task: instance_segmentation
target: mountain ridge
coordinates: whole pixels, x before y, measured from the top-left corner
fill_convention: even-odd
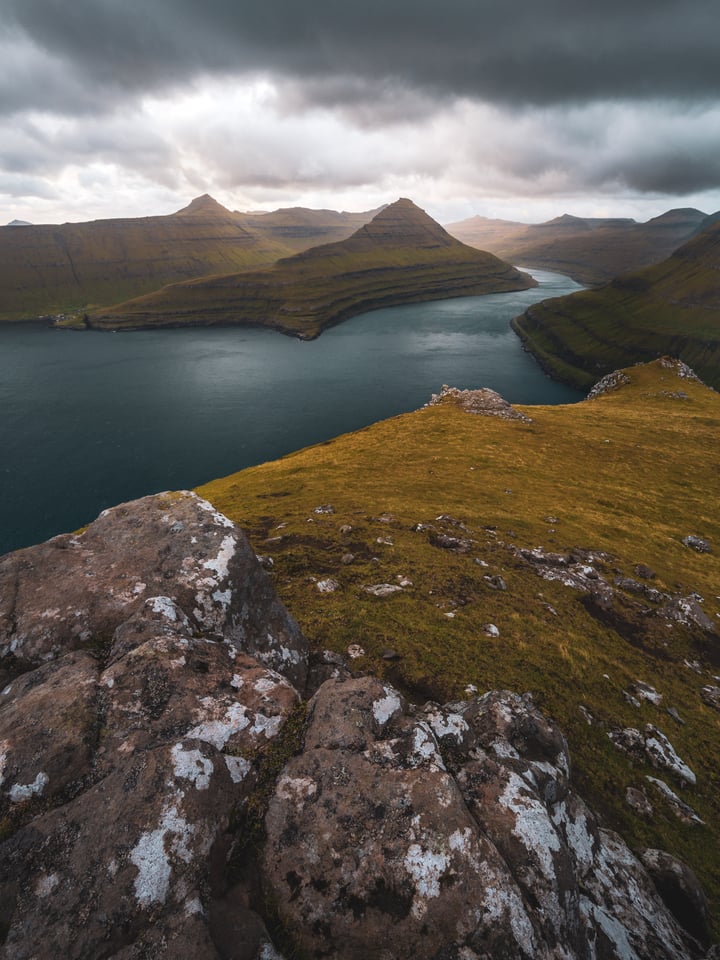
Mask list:
[[[159,326],[237,324],[266,326],[307,340],[318,336],[324,328],[366,310],[403,303],[528,288],[536,281],[490,254],[470,248],[454,238],[411,201],[404,198],[388,206],[346,240],[320,245],[282,260],[270,268],[172,285],[156,293],[89,314],[87,324],[92,328],[127,329]]]
[[[692,207],[668,211],[642,224],[630,219],[614,218],[605,219],[574,217],[568,213],[541,224],[529,224],[476,217],[446,225],[449,231],[463,241],[491,251],[513,263],[561,272],[586,285],[599,286],[612,280],[616,275],[661,261],[705,226],[711,225],[712,217]]]
[[[309,211],[309,222],[292,223],[292,217],[269,214],[265,220],[229,211],[206,193],[174,213],[163,216],[106,219],[75,223],[0,227],[0,321],[17,321],[77,312],[108,305],[157,290],[168,283],[266,266],[316,243],[344,238],[370,217],[373,212],[348,214]]]

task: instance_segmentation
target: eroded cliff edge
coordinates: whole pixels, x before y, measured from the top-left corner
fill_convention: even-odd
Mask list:
[[[643,851],[641,863],[617,835],[605,829],[573,788],[567,746],[562,733],[536,710],[531,697],[500,690],[453,704],[410,705],[391,685],[369,676],[354,676],[338,657],[310,657],[308,642],[280,602],[240,528],[192,493],[154,496],[107,511],[80,535],[61,537],[0,559],[0,797],[3,833],[0,854],[2,958],[84,957],[271,958],[281,956],[423,958],[697,958],[706,954],[708,935],[704,899],[688,868],[659,851]]]

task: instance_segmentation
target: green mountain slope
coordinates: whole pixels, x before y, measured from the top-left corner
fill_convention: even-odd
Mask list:
[[[663,354],[678,356],[693,367],[708,384],[720,389],[720,223],[714,223],[660,264],[621,276],[603,288],[545,301],[530,308],[512,323],[525,345],[553,377],[581,388],[589,387],[599,375],[632,363],[646,361]]]
[[[720,460],[716,452],[720,417],[720,396],[690,378],[671,360],[626,370],[624,387],[576,405],[520,408],[532,421],[467,414],[450,393],[442,402],[203,486],[199,492],[249,531],[256,553],[272,558],[273,583],[316,649],[356,654],[352,667],[390,678],[418,702],[462,698],[467,686],[532,691],[541,707],[568,735],[577,785],[634,846],[667,849],[694,866],[717,907],[720,902],[720,713],[710,705],[703,690],[720,687],[720,514]],[[698,779],[683,789],[675,775],[618,750],[608,734],[629,727],[643,732],[647,723],[661,730]],[[647,776],[662,780],[705,824],[681,819]],[[707,539],[713,552],[701,553],[681,542],[689,534]],[[646,798],[649,810],[641,814],[626,801],[628,787]],[[655,704],[638,692],[637,681],[653,687],[661,697]],[[365,588],[386,585],[378,597]]]
[[[105,220],[57,225],[0,226],[0,320],[20,320],[45,315],[79,312],[149,293],[169,283],[267,266],[286,256],[317,244],[346,238],[374,215],[375,211],[352,213],[296,208],[264,214],[243,214],[229,211],[206,194],[170,216]]]
[[[88,324],[95,328],[133,328],[186,325],[244,324],[268,326],[303,338],[314,338],[326,327],[354,315],[377,307],[449,297],[524,289],[535,285],[535,281],[492,255],[478,251],[455,240],[444,229],[408,199],[402,199],[384,209],[347,240],[315,247],[280,262],[267,270],[242,273],[173,285],[150,295],[89,314]]]
[[[466,243],[488,250],[513,263],[561,272],[584,284],[595,286],[606,283],[619,274],[655,263],[668,256],[711,219],[696,209],[679,209],[670,211],[641,225],[630,219],[587,219],[564,215],[546,223],[534,225],[475,217],[446,226],[450,233]]]

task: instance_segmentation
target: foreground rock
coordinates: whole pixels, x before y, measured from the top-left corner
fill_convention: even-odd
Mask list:
[[[699,955],[700,949],[670,916],[646,870],[616,834],[603,829],[569,784],[569,757],[563,736],[537,712],[530,699],[505,692],[443,707],[411,708],[395,690],[375,679],[328,680],[312,699],[304,752],[290,761],[278,779],[266,821],[268,837],[262,864],[265,881],[287,927],[295,932],[303,955],[311,957],[472,958],[681,958]]]
[[[259,761],[296,707],[307,668],[307,642],[279,601],[241,531],[195,495],[150,497],[106,512],[79,537],[61,537],[0,560],[3,669],[13,678],[0,693],[0,818],[7,838],[0,848],[0,929],[6,938],[0,956],[11,958],[123,956],[218,957],[224,919],[215,931],[211,917],[222,917],[231,822],[254,788]],[[244,908],[247,952],[238,956],[255,957],[270,942],[261,919]]]
[[[6,681],[0,694],[0,956],[4,960],[75,958],[238,960],[282,960],[268,930],[279,931],[292,956],[347,958],[514,958],[690,960],[702,956],[708,930],[702,893],[686,867],[659,851],[646,852],[647,871],[616,835],[604,829],[572,788],[565,738],[523,697],[502,691],[454,705],[413,707],[393,688],[371,677],[353,678],[337,654],[320,657],[309,671],[307,641],[280,603],[241,531],[192,493],[151,497],[107,511],[81,535],[60,538],[0,559],[0,641]],[[308,678],[315,694],[307,707],[299,705]]]
[[[45,662],[76,648],[107,648],[116,629],[145,605],[171,617],[186,617],[190,630],[209,639],[228,639],[302,686],[308,655],[296,624],[278,601],[249,544],[239,528],[192,493],[158,495],[106,510],[81,536],[63,535],[40,545],[8,555],[0,561],[0,661],[7,677],[15,670]]]

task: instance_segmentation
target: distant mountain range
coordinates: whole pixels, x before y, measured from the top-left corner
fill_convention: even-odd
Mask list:
[[[720,222],[715,222],[658,264],[619,276],[602,289],[585,291],[535,304],[512,324],[529,350],[553,377],[583,389],[590,386],[600,375],[629,364],[650,360],[663,354],[679,357],[694,368],[708,384],[720,389]]]
[[[215,274],[225,274],[269,265],[285,256],[318,243],[346,237],[373,216],[373,212],[346,214],[327,211],[294,210],[258,215],[233,213],[205,194],[171,216],[116,219],[58,225],[27,225],[21,231],[12,226],[0,227],[0,321],[26,319],[108,305],[158,289],[168,283]]]
[[[313,338],[328,326],[366,310],[403,303],[522,289],[535,285],[535,280],[490,254],[476,250],[456,240],[409,199],[401,199],[385,208],[346,240],[319,246],[278,262],[273,268],[180,283],[119,305],[90,313],[86,322],[93,328],[132,328],[187,325],[243,324],[268,326],[303,338]]]
[[[695,209],[689,208],[671,210],[645,223],[638,223],[631,219],[578,218],[567,214],[544,223],[535,225],[502,220],[493,220],[478,216],[447,225],[448,232],[464,242],[491,252],[515,264],[561,272],[586,285],[597,286],[607,282],[619,274],[655,263],[670,255],[675,249],[711,223],[715,218]]]

